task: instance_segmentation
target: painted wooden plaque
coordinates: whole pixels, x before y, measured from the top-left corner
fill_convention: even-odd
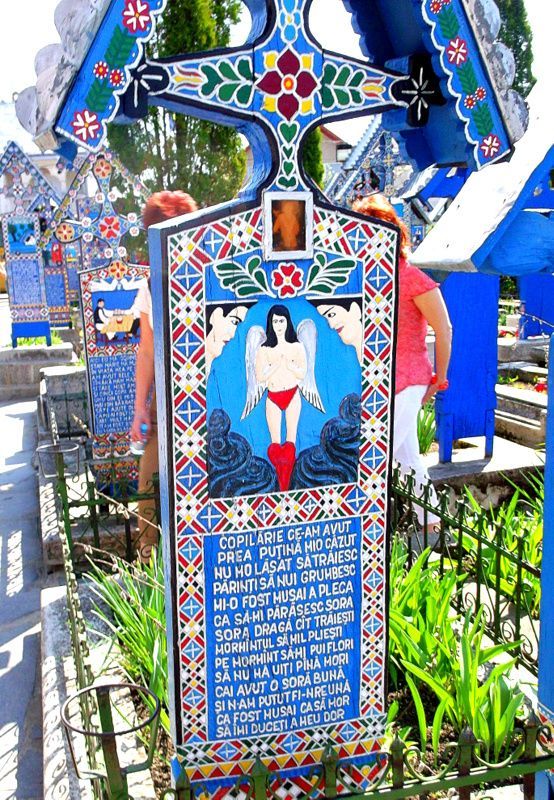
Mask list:
[[[129,455],[129,432],[134,412],[136,355],[140,334],[140,314],[135,303],[140,287],[146,285],[149,275],[148,268],[130,265],[115,260],[108,266],[93,268],[79,274],[83,319],[83,326],[87,369],[93,452],[94,459],[121,458]],[[109,478],[109,468],[105,474]],[[102,471],[100,463],[97,470]]]
[[[40,231],[38,216],[34,214],[15,213],[2,215],[2,233],[5,251],[8,295],[10,309],[12,346],[16,348],[18,338],[27,337],[46,337],[47,345],[51,345],[50,323],[45,284],[44,265],[41,252],[37,247]]]
[[[333,743],[342,758],[365,758],[375,747],[384,725],[385,569],[395,271],[397,232],[382,224],[318,204],[311,209],[305,192],[267,192],[263,207],[245,208],[221,219],[199,218],[163,231],[163,288],[155,286],[156,318],[165,325],[156,328],[158,398],[166,396],[163,450],[166,455],[163,502],[168,525],[165,556],[173,574],[172,619],[175,742],[190,779],[222,779],[249,769],[254,754],[262,755],[270,767],[299,773],[319,760],[324,745]]]

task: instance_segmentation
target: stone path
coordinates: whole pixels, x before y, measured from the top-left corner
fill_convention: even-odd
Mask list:
[[[36,402],[0,404],[0,800],[40,800],[43,796],[42,736],[40,668],[40,592],[42,580],[41,567],[42,561],[39,533],[39,516],[36,475],[31,463],[36,443]]]

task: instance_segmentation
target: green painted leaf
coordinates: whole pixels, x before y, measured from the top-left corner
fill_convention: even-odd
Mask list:
[[[493,122],[491,113],[488,104],[483,104],[474,110],[472,116],[478,132],[480,136],[485,136],[489,134],[493,131]]]
[[[358,104],[362,104],[363,100],[361,93],[358,90],[354,89],[350,92],[352,100],[352,101]]]
[[[323,108],[329,108],[335,105],[335,101],[333,95],[327,86],[323,85],[321,93],[321,100]]]
[[[218,96],[221,101],[226,103],[231,101],[234,95],[238,85],[237,83],[223,83],[218,90]]]
[[[108,83],[97,79],[94,82],[86,97],[86,102],[88,109],[94,112],[100,113],[104,112],[113,94],[113,90]]]
[[[253,76],[252,67],[250,60],[245,58],[241,58],[237,63],[237,69],[240,75],[247,80],[253,80]]]
[[[334,82],[338,86],[344,86],[346,85],[351,74],[351,71],[349,67],[345,65],[340,70]]]
[[[353,259],[338,259],[329,262],[325,256],[319,254],[310,269],[308,275],[306,286],[306,291],[324,294],[332,294],[337,287],[348,282],[349,276],[352,271],[356,266],[356,261]]]
[[[218,72],[210,65],[203,65],[201,68],[201,72],[205,75],[206,81],[201,88],[201,94],[205,96],[210,96],[218,85],[221,83],[221,78]]]
[[[339,105],[344,106],[349,105],[350,101],[350,96],[345,90],[336,88],[335,91],[336,98]]]
[[[363,81],[365,76],[364,72],[362,71],[356,71],[350,81],[349,85],[352,87],[359,87]]]
[[[451,6],[447,6],[438,14],[437,18],[442,35],[446,38],[451,39],[457,35],[459,30],[459,22],[456,14],[454,10]]]
[[[299,129],[298,123],[289,123],[280,123],[278,128],[279,132],[285,141],[289,143],[294,139]]]
[[[131,53],[135,43],[135,38],[126,31],[120,28],[116,28],[113,34],[105,54],[105,59],[111,68],[122,68],[127,65]]]
[[[288,176],[293,172],[294,168],[294,163],[290,161],[286,161],[283,165],[283,169],[286,175]]]
[[[225,78],[230,81],[237,82],[238,77],[231,63],[226,61],[223,61],[218,64],[220,74]]]
[[[252,85],[242,85],[238,90],[236,95],[236,99],[239,104],[246,106],[250,104],[252,89]]]
[[[234,292],[237,296],[242,297],[258,294],[271,294],[269,290],[266,277],[264,271],[260,268],[261,262],[260,256],[252,256],[245,265],[237,262],[226,262],[214,265],[214,270],[220,283],[223,288],[227,288]]]
[[[322,83],[323,85],[332,83],[337,73],[337,68],[331,63],[327,63],[324,68]]]
[[[290,188],[294,187],[297,183],[297,181],[294,177],[288,179],[283,176],[280,176],[277,182],[281,187],[286,188]]]
[[[458,68],[458,74],[462,88],[467,94],[473,94],[478,87],[478,83],[473,66],[470,60]]]
[[[289,159],[291,159],[294,152],[294,147],[288,145],[282,147],[282,152],[285,157]]]

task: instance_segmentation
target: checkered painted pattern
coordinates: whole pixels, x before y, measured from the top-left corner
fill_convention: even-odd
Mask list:
[[[364,756],[374,749],[384,726],[385,595],[385,540],[391,389],[394,280],[397,236],[390,228],[318,207],[314,212],[314,251],[357,257],[363,274],[363,312],[365,339],[362,372],[362,435],[358,483],[229,499],[211,499],[208,495],[205,454],[207,429],[205,354],[204,350],[205,310],[204,266],[225,259],[232,251],[247,254],[261,254],[261,209],[249,211],[172,235],[168,240],[171,341],[172,435],[175,484],[174,551],[177,565],[178,599],[177,619],[180,681],[175,690],[183,733],[182,741],[175,743],[191,780],[221,779],[246,772],[252,767],[252,756],[259,755],[272,770],[296,769],[316,764],[327,744],[333,743],[341,757]],[[361,718],[311,729],[238,741],[210,742],[207,737],[203,535],[209,532],[226,532],[355,516],[362,516],[363,633],[362,644]]]

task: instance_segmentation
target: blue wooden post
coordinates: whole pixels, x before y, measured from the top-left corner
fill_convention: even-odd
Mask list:
[[[520,277],[519,283],[520,298],[525,310],[521,318],[519,328],[519,338],[524,339],[538,335],[552,335],[554,331],[554,274],[539,274]]]
[[[554,606],[552,602],[551,588],[554,565],[554,359],[550,357],[549,379],[548,377],[549,397],[547,419],[545,474],[545,490],[542,567],[541,572],[541,591],[538,697],[541,710],[550,722],[554,722],[554,673],[552,667],[554,660]],[[554,794],[554,781],[551,773],[544,773],[537,782],[536,796],[538,800],[549,800]],[[554,354],[554,335],[550,342],[550,354]]]
[[[453,329],[452,357],[449,372],[450,388],[437,396],[436,411],[440,462],[451,461],[453,440],[469,436],[485,436],[485,457],[492,456],[494,433],[494,410],[496,406],[495,386],[497,377],[497,330],[499,287],[499,277],[479,274],[458,274],[450,274],[441,287],[451,320]]]

